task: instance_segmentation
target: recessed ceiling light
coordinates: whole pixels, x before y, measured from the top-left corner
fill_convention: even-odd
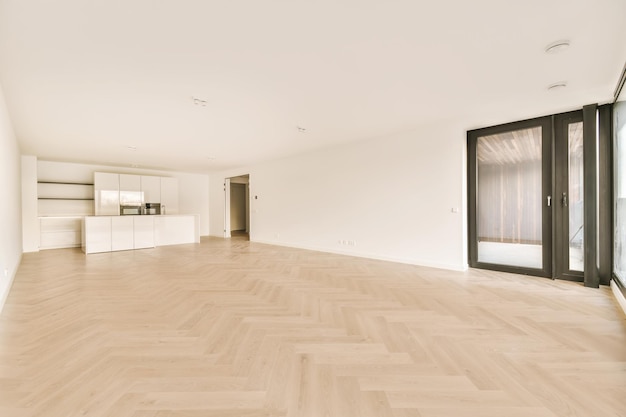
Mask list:
[[[194,105],[205,107],[207,105],[207,101],[196,97],[191,97]]]
[[[570,41],[566,40],[560,40],[552,43],[546,46],[545,51],[547,53],[551,54],[555,54],[563,51],[569,48],[570,46]]]
[[[136,151],[137,149],[137,147],[135,146],[127,146],[127,150],[128,149],[132,151]]]
[[[547,88],[549,91],[553,91],[562,89],[566,87],[567,87],[567,82],[563,81],[561,81],[549,85]]]

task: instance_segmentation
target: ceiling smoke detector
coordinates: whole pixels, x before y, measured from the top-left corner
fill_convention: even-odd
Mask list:
[[[549,54],[554,54],[559,53],[569,48],[570,46],[570,41],[566,40],[560,40],[550,44],[545,48],[545,52]]]

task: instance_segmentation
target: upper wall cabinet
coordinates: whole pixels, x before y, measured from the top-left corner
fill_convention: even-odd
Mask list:
[[[148,176],[94,172],[95,215],[120,215],[120,206],[141,206],[147,203],[161,204],[161,214],[179,214],[178,191],[178,179],[169,177]]]
[[[169,177],[161,177],[161,214],[179,214],[178,193],[178,179]]]
[[[139,175],[123,174],[119,174],[120,180],[120,205],[127,206],[138,206],[143,204],[143,196],[141,186],[141,178]]]
[[[94,175],[94,188],[95,210],[95,215],[119,215],[120,213],[119,207],[120,203],[119,192],[119,174],[95,172]]]
[[[125,174],[119,174],[120,178],[120,190],[128,191],[132,191],[141,192],[141,178],[139,175]]]
[[[161,177],[153,176],[141,176],[141,190],[143,193],[144,203],[161,203]]]

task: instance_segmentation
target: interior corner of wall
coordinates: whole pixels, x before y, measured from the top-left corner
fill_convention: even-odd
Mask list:
[[[5,287],[2,289],[2,293],[0,293],[0,314],[2,314],[3,309],[13,284],[18,269],[21,263],[22,258],[22,254],[20,254],[15,265],[11,269],[12,272]]]

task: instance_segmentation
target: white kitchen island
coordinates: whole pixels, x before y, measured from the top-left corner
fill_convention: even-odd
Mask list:
[[[192,243],[200,243],[198,215],[130,215],[128,216],[87,216],[83,218],[82,233],[82,249],[86,254],[147,248],[159,246]]]

